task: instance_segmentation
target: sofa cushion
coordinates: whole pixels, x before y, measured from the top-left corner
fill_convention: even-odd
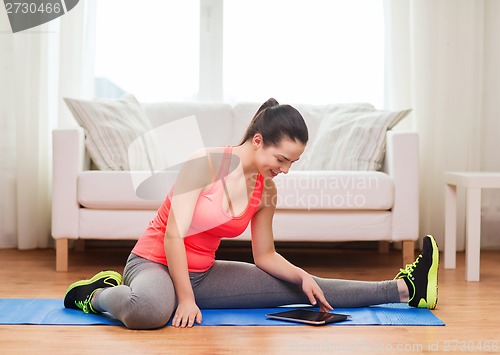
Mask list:
[[[326,113],[318,129],[318,134],[306,149],[303,157],[297,165],[299,169],[310,170],[345,170],[349,171],[362,170],[381,170],[386,144],[386,132],[393,127],[412,110],[392,111],[384,111],[359,106],[361,107],[353,107],[333,108]]]
[[[279,175],[273,179],[278,190],[277,203],[277,209],[296,210],[389,210],[393,207],[394,195],[394,187],[392,179],[386,174],[381,172],[343,171],[291,171],[286,175]]]
[[[175,180],[177,173],[176,171],[167,171],[151,175],[149,172],[141,171],[128,172],[120,171],[84,171],[78,175],[77,197],[78,202],[81,206],[92,209],[131,209],[135,210],[146,209],[152,209],[156,210],[162,203]]]
[[[152,129],[151,124],[140,104],[133,95],[127,95],[123,99],[117,100],[100,99],[92,100],[81,100],[66,98],[64,100],[78,124],[84,128],[86,137],[85,143],[91,158],[96,167],[101,170],[129,170],[129,146],[136,140]],[[146,150],[147,154],[153,157],[158,149],[155,141],[141,139],[140,150]],[[148,159],[136,159],[135,169],[148,169]]]
[[[380,172],[343,172],[321,171],[291,171],[286,175],[279,175],[274,180],[278,190],[277,203],[277,208],[285,210],[388,210],[392,208],[394,196],[394,187],[391,179],[387,174]],[[172,171],[168,171],[152,175],[143,172],[84,171],[78,176],[78,202],[84,207],[92,209],[157,209],[161,204],[175,180],[177,173]]]

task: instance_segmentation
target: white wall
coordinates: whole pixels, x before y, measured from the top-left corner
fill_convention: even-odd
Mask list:
[[[500,1],[494,0],[490,0],[485,3],[485,32],[484,73],[483,110],[481,152],[481,169],[485,171],[500,171],[500,106],[498,102],[500,98]],[[482,195],[482,247],[500,247],[500,190],[485,190]]]

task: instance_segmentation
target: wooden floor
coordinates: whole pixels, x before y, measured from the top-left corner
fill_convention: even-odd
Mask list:
[[[190,329],[177,329],[169,327],[153,331],[133,331],[117,326],[52,326],[0,325],[0,354],[34,353],[43,354],[255,354],[349,353],[378,354],[431,352],[436,353],[475,353],[500,352],[500,275],[498,271],[500,264],[500,252],[481,252],[481,281],[477,283],[464,282],[464,253],[459,253],[457,259],[458,266],[456,270],[445,270],[440,266],[439,285],[439,302],[435,314],[447,324],[443,327],[388,327],[384,326],[298,327],[194,327]],[[129,249],[97,248],[79,252],[70,251],[70,269],[68,273],[55,273],[55,252],[51,250],[21,251],[11,250],[0,250],[0,258],[2,265],[0,272],[0,298],[62,298],[68,285],[75,280],[89,277],[102,269],[112,269],[122,272]],[[392,278],[399,269],[400,253],[392,250],[389,254],[378,254],[376,250],[282,249],[282,254],[311,273],[325,277],[377,280]],[[224,248],[218,258],[248,260],[249,254],[247,250]]]

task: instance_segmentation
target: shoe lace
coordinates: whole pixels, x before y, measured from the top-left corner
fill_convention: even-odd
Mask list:
[[[91,300],[94,293],[95,293],[95,289],[91,294],[86,297],[86,299],[82,300],[75,300],[75,305],[79,308],[85,313],[96,313],[92,308],[91,304]]]
[[[406,265],[405,269],[400,269],[400,271],[399,275],[403,275],[402,274],[409,276],[407,277],[412,277],[412,274],[417,265],[422,257],[422,255],[419,255],[415,261],[413,263],[409,264]]]
[[[89,300],[87,299],[83,301],[75,301],[75,305],[83,311],[83,312],[88,313],[89,313]]]

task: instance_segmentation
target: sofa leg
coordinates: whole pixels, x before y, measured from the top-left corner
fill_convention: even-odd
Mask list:
[[[69,239],[66,238],[62,239],[57,239],[56,242],[56,271],[59,272],[67,272],[68,270],[68,240]]]
[[[402,242],[403,262],[403,268],[406,264],[410,264],[414,262],[414,249],[415,245],[414,241],[410,240],[406,240]]]

